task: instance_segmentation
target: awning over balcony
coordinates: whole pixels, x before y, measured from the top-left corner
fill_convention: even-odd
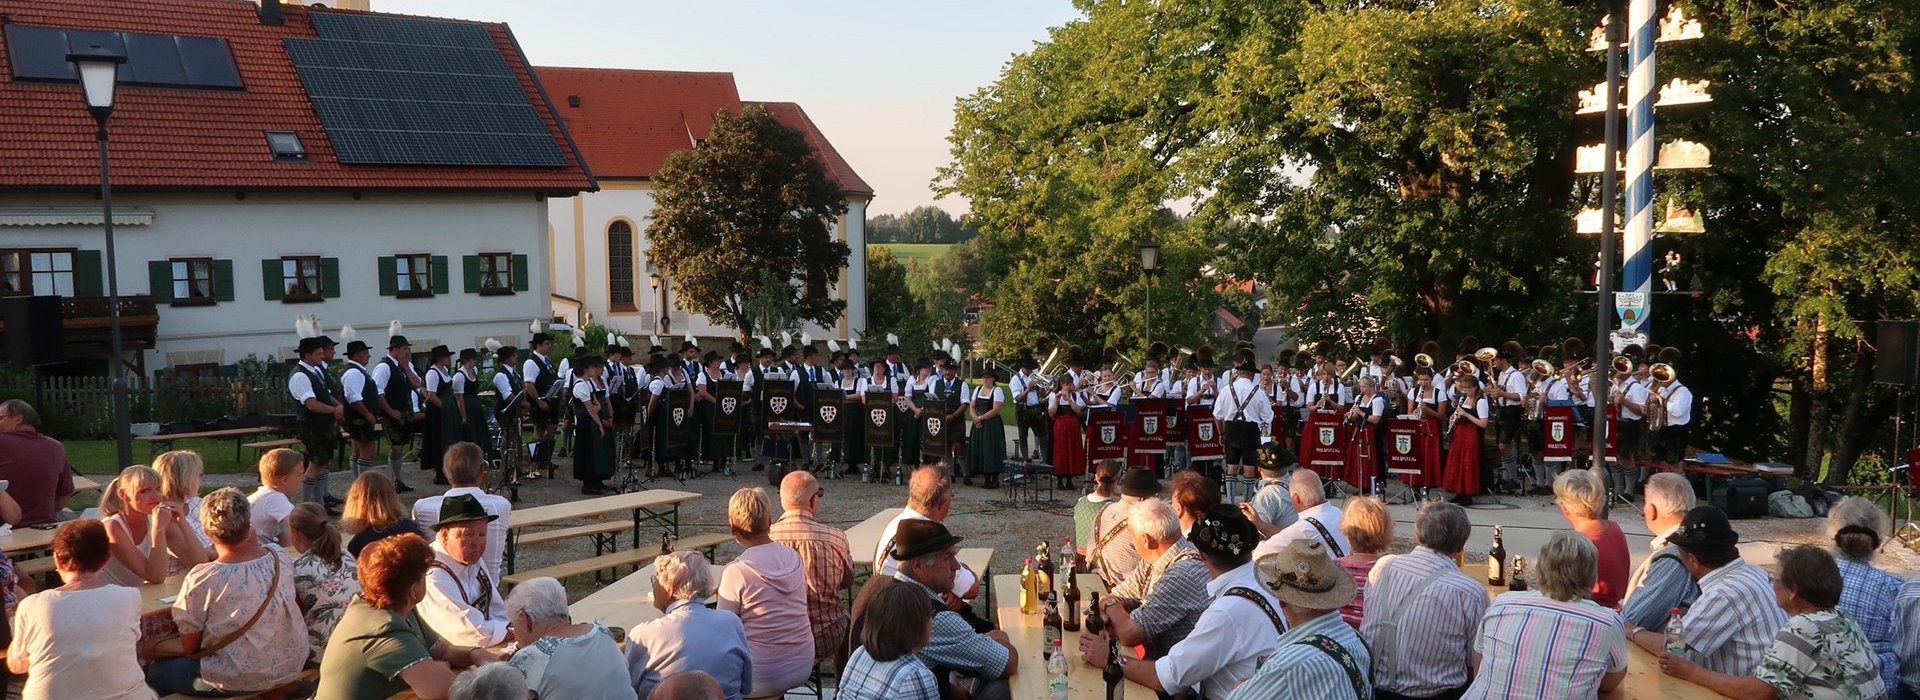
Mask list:
[[[104,223],[102,213],[99,207],[31,206],[0,206],[0,226],[51,226],[74,225],[100,226]],[[135,226],[152,225],[156,212],[150,207],[121,207],[114,210],[114,224],[121,226]]]

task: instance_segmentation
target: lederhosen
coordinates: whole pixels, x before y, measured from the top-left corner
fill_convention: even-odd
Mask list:
[[[546,398],[557,379],[553,366],[548,359],[536,353],[531,356],[539,369],[538,376],[522,379],[531,380],[540,398]],[[542,409],[538,401],[533,401],[533,397],[527,397],[529,416],[537,428],[547,428],[555,424],[558,413],[552,402],[548,402],[547,408]]]
[[[414,408],[413,385],[409,377],[409,367],[388,356],[381,361],[389,367],[389,379],[385,390],[378,393],[387,406],[400,414],[399,419],[387,414],[381,417],[389,441],[392,445],[401,446],[408,444],[414,434],[412,423]]]
[[[1252,391],[1246,396],[1240,396],[1235,390],[1232,384],[1228,384],[1228,395],[1233,402],[1234,414],[1224,425],[1224,465],[1233,466],[1258,465],[1259,429],[1258,424],[1246,419],[1245,415],[1248,402],[1253,394],[1260,391],[1257,385],[1252,387]]]
[[[343,411],[345,429],[352,440],[358,443],[373,443],[378,437],[378,425],[354,406],[350,405]],[[377,386],[366,367],[350,361],[348,369],[341,377],[344,399],[344,387],[348,381],[356,381],[351,378],[351,373],[358,372],[362,399],[359,403],[363,406],[370,400],[377,400],[378,393]],[[370,408],[368,413],[374,412]]]
[[[339,442],[338,425],[332,413],[320,413],[307,409],[303,404],[297,429],[299,439],[303,446],[307,463],[324,467],[333,461]],[[328,373],[323,369],[310,367],[300,362],[296,369],[308,377],[314,395],[314,399],[328,406],[340,406]]]

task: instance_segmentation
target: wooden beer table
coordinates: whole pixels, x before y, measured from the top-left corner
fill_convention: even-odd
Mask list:
[[[630,632],[644,623],[661,617],[664,613],[653,606],[652,595],[655,566],[650,564],[587,596],[568,607],[574,623],[597,623],[610,627],[619,627]],[[713,581],[718,582],[725,567],[721,564],[709,564]]]
[[[514,571],[517,540],[524,531],[572,520],[590,518],[617,512],[630,512],[632,520],[632,547],[641,548],[641,529],[645,523],[654,523],[672,531],[675,537],[679,536],[679,504],[699,498],[702,494],[666,489],[652,489],[515,510],[511,513],[504,557],[507,572]]]
[[[1602,698],[1625,700],[1657,699],[1664,700],[1707,700],[1721,697],[1718,693],[1693,683],[1666,674],[1659,669],[1656,656],[1628,640],[1628,673],[1614,692],[1600,694]],[[1485,564],[1469,564],[1462,568],[1463,573],[1480,581],[1492,598],[1509,591],[1506,587],[1497,587],[1487,583]]]
[[[875,564],[874,555],[886,525],[901,513],[904,509],[895,507],[881,510],[862,522],[845,530],[848,541],[851,562],[854,567],[871,570]]]
[[[1020,579],[1016,573],[993,577],[994,589],[999,592],[996,610],[998,627],[1006,633],[1012,645],[1019,653],[1018,670],[1009,679],[1011,700],[1047,700],[1051,697],[1043,648],[1045,641],[1042,614],[1024,615],[1019,608]],[[1068,661],[1068,687],[1070,700],[1105,700],[1105,684],[1101,670],[1082,662],[1077,642],[1082,632],[1063,631],[1063,651]],[[1077,580],[1083,596],[1080,606],[1089,605],[1091,594],[1106,590],[1096,574],[1079,574]],[[1122,695],[1125,700],[1156,700],[1155,693],[1141,684],[1122,681]],[[1130,649],[1123,646],[1120,653],[1131,654]]]

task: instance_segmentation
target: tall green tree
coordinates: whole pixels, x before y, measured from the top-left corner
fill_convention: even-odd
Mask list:
[[[868,249],[866,270],[868,307],[867,318],[868,327],[861,332],[864,337],[878,339],[889,333],[899,333],[918,310],[908,285],[908,270],[886,247],[876,246]]]
[[[655,176],[655,208],[647,232],[652,259],[680,290],[675,305],[737,330],[743,338],[756,334],[756,305],[778,304],[791,310],[793,318],[831,326],[843,311],[845,303],[830,294],[850,253],[846,244],[832,238],[831,227],[848,210],[843,194],[826,172],[800,131],[787,127],[763,109],[751,105],[738,113],[717,112],[711,135],[701,146],[671,155]]]

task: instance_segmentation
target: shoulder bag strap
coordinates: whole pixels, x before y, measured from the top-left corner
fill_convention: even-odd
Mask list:
[[[1334,558],[1344,557],[1345,553],[1332,536],[1327,528],[1315,518],[1311,517],[1304,517],[1303,519],[1314,527],[1323,539]]]
[[[1295,643],[1295,644],[1319,650],[1334,660],[1346,673],[1353,687],[1357,700],[1368,700],[1365,672],[1359,666],[1351,654],[1337,642],[1325,635],[1313,635]]]
[[[197,651],[188,656],[195,660],[204,659],[222,650],[244,636],[255,624],[276,599],[279,587],[278,583],[281,572],[280,555],[268,549],[268,555],[272,560],[272,573],[267,594],[259,607],[243,625],[230,635],[210,645],[204,645]]]

